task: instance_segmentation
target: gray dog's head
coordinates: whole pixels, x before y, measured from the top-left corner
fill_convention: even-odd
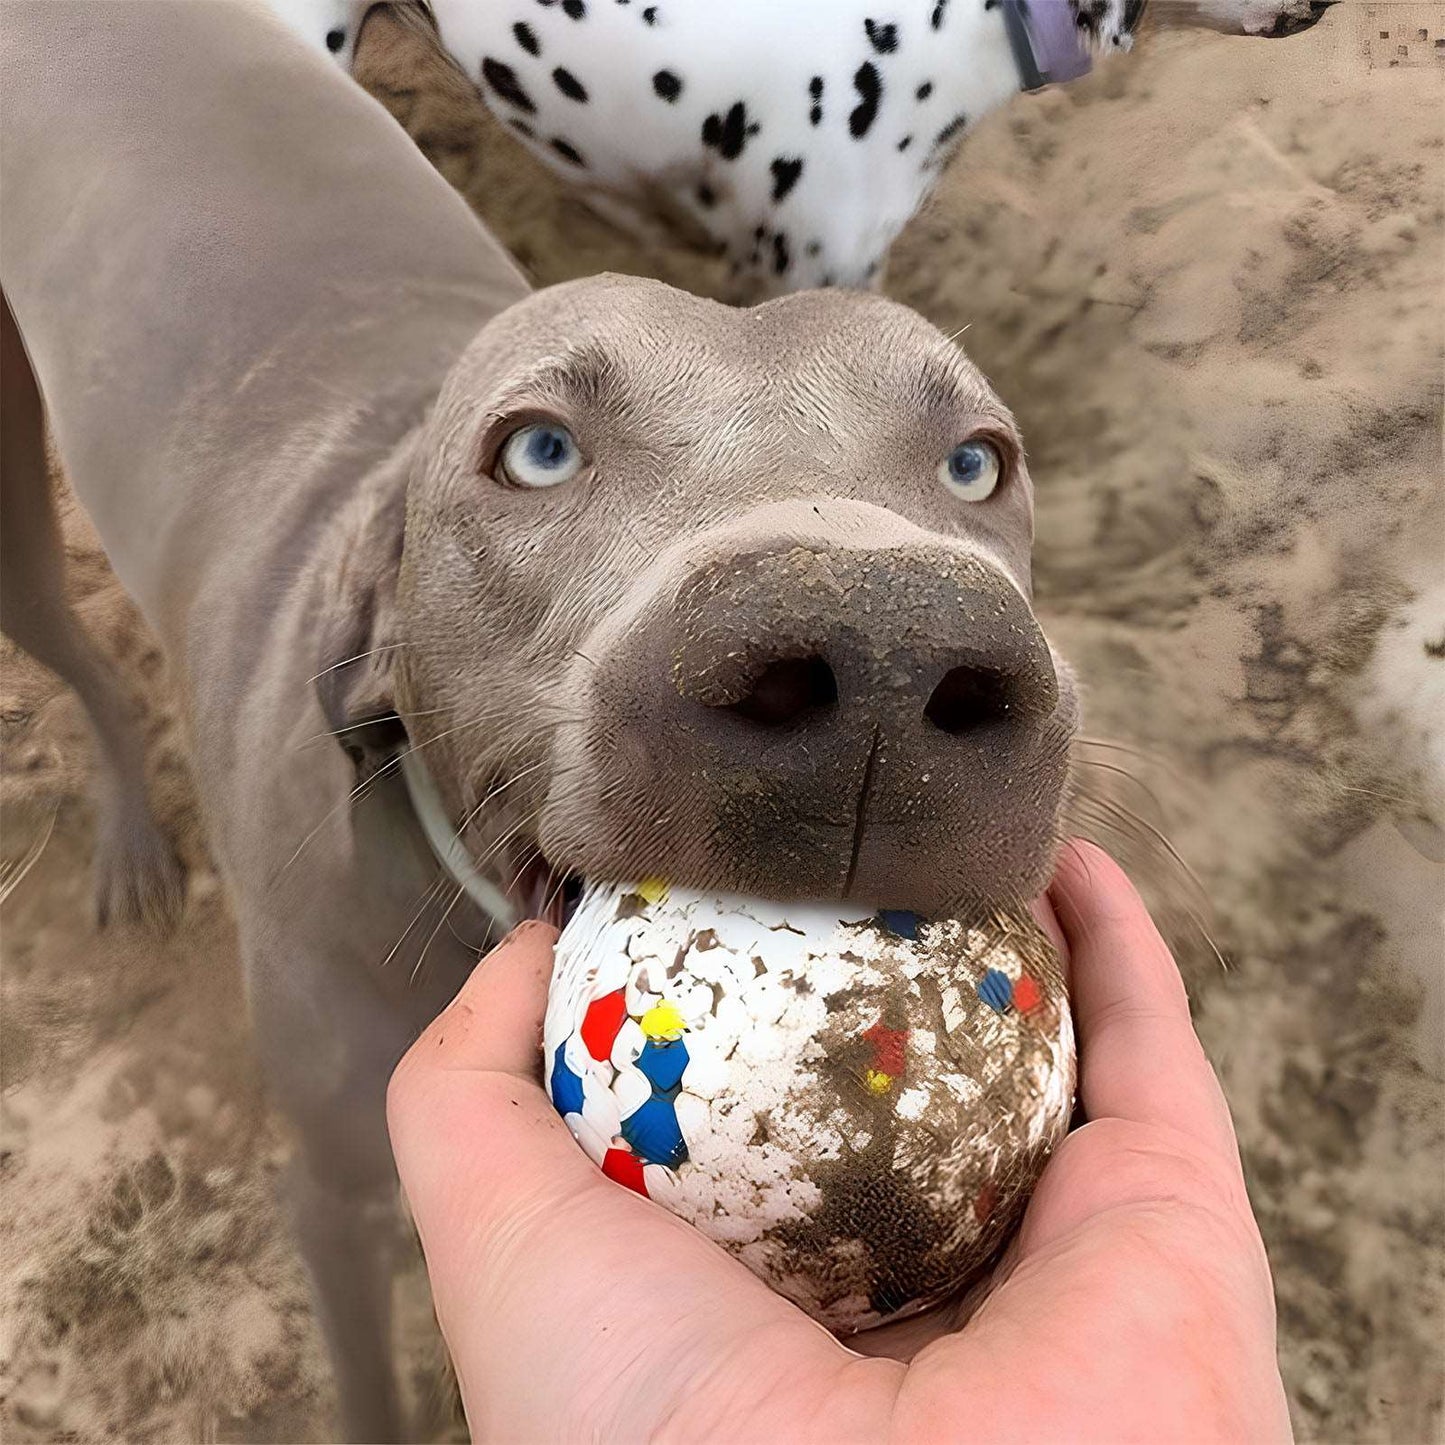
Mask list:
[[[1047,882],[1078,709],[1072,677],[1046,642],[1030,607],[1031,486],[1013,419],[978,372],[945,337],[909,310],[869,294],[817,291],[738,311],[651,282],[608,276],[546,290],[505,312],[484,330],[450,377],[428,426],[411,482],[397,608],[396,708],[485,870],[523,894],[550,873],[623,881],[657,874],[701,888],[779,896],[844,897],[931,914],[1031,897]]]

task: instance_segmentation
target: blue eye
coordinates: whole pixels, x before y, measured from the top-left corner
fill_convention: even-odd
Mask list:
[[[940,479],[948,489],[963,500],[980,501],[988,497],[995,490],[1002,472],[1002,459],[997,448],[987,441],[976,440],[962,443],[952,451],[941,465],[939,471]]]
[[[506,480],[517,486],[529,488],[549,487],[572,481],[585,465],[582,453],[570,431],[558,423],[537,423],[519,428],[504,443],[499,458],[500,470]]]

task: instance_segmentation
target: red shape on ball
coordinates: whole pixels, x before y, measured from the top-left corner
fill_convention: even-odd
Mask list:
[[[579,1030],[584,1044],[593,1058],[599,1061],[607,1061],[626,1013],[624,991],[620,989],[595,1000],[589,1005]]]
[[[601,1167],[606,1176],[648,1198],[643,1171],[643,1161],[629,1151],[611,1147],[606,1151]]]
[[[993,1181],[986,1182],[973,1202],[973,1211],[977,1222],[981,1224],[985,1222],[991,1214],[997,1201],[997,1191]]]
[[[1014,1005],[1020,1013],[1028,1014],[1038,1007],[1042,1001],[1042,994],[1037,982],[1029,974],[1022,974],[1014,984],[1012,997]]]
[[[872,1070],[898,1078],[904,1074],[906,1066],[906,1047],[910,1032],[908,1028],[896,1029],[888,1027],[880,1020],[859,1036],[873,1046]]]

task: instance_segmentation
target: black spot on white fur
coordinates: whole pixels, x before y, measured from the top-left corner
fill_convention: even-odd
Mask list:
[[[926,81],[919,85],[915,93],[917,100],[921,102],[927,99],[931,94],[933,90],[933,83],[930,81]]]
[[[555,152],[570,163],[585,169],[586,162],[580,153],[567,140],[555,137],[550,140],[550,146]]]
[[[930,17],[930,27],[936,31],[942,27],[948,0],[937,0]]]
[[[562,10],[570,18],[575,21],[581,21],[586,16],[586,7],[585,0],[562,0]]]
[[[649,26],[655,26],[659,17],[657,7],[653,6],[649,6],[642,11],[642,18],[645,24]]]
[[[967,123],[967,118],[963,113],[959,113],[950,120],[938,133],[934,141],[935,148],[945,146],[963,130]]]
[[[580,81],[569,71],[561,66],[552,71],[552,78],[559,91],[568,98],[579,103],[588,103],[588,93]]]
[[[967,124],[966,114],[959,113],[940,129],[933,141],[930,150],[923,163],[923,169],[936,165],[942,165],[948,157],[952,142],[956,141]]]
[[[896,24],[881,24],[870,18],[864,20],[865,33],[875,52],[881,55],[893,53],[898,47],[898,33]]]
[[[514,37],[521,48],[534,57],[540,55],[541,50],[540,41],[531,27],[525,22],[517,22],[513,27],[513,33]]]
[[[484,57],[481,66],[482,76],[501,99],[527,113],[535,113],[536,106],[521,84],[512,67],[492,57]]]
[[[772,243],[774,256],[773,263],[773,270],[776,275],[783,275],[790,269],[791,261],[786,234],[781,232],[774,235]]]
[[[345,44],[346,38],[346,31],[340,27],[328,31],[325,38],[326,49],[331,53],[335,54],[341,51]]]
[[[780,202],[787,196],[796,184],[804,169],[804,162],[802,158],[794,157],[779,157],[772,161],[770,167],[773,178],[771,197],[774,203]]]
[[[859,103],[849,115],[849,127],[851,135],[856,139],[864,139],[876,118],[882,95],[882,82],[877,69],[871,62],[864,62],[854,75],[853,84],[860,97]]]
[[[815,127],[819,125],[823,115],[821,103],[824,86],[824,82],[822,76],[815,76],[810,79],[808,90],[812,101],[809,113],[810,124]]]
[[[682,91],[683,84],[679,76],[666,68],[655,73],[652,79],[653,89],[659,97],[671,103],[676,101]],[[620,0],[621,4],[626,0]]]
[[[701,131],[701,138],[704,145],[717,151],[724,160],[735,160],[740,156],[749,137],[756,134],[760,128],[758,124],[748,120],[746,106],[743,101],[736,101],[724,114],[712,113],[704,120]]]

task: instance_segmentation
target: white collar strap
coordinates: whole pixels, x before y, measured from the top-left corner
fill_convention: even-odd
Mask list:
[[[443,869],[504,934],[520,921],[518,909],[499,887],[480,872],[452,824],[435,783],[413,746],[400,754],[401,769],[415,814],[434,853]]]

